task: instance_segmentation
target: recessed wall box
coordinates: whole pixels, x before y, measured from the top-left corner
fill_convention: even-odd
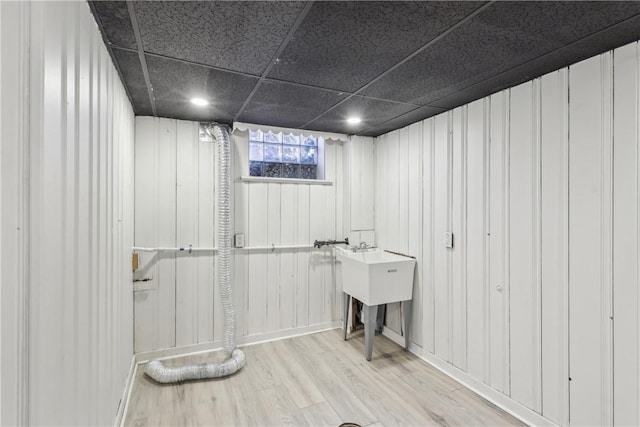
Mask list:
[[[239,248],[243,248],[244,246],[244,234],[236,234],[234,238],[234,247]]]

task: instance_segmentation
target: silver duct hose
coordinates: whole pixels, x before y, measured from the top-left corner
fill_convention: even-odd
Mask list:
[[[206,128],[217,142],[218,172],[218,231],[217,235],[218,259],[218,277],[224,314],[224,328],[223,349],[227,360],[220,363],[211,363],[192,365],[175,368],[167,368],[161,361],[155,360],[148,362],[145,368],[145,373],[159,383],[172,383],[190,380],[224,377],[235,373],[245,365],[246,359],[244,352],[235,346],[235,313],[233,299],[231,277],[231,244],[230,199],[231,173],[230,159],[231,145],[228,126],[212,123]]]

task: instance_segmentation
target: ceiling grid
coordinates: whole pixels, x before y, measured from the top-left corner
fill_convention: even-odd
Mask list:
[[[137,115],[150,115],[197,121],[246,122],[283,127],[372,136],[383,134],[620,46],[640,39],[640,2],[610,1],[573,2],[569,1],[475,1],[463,2],[347,1],[315,2],[189,1],[93,1],[89,4],[129,95]],[[200,108],[189,101],[195,97],[206,99],[211,104]],[[363,118],[360,124],[348,124],[346,118],[356,116]]]

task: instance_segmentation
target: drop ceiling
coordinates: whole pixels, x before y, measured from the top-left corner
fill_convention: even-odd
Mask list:
[[[372,136],[380,135],[633,41],[640,39],[640,2],[610,1],[474,2],[330,1],[308,2],[265,1],[177,2],[165,1],[94,1],[89,4],[125,86],[137,115],[151,115],[197,121],[240,122]],[[194,97],[206,98],[211,104],[203,108],[189,102]],[[356,125],[345,122],[349,116],[361,116],[362,122]]]

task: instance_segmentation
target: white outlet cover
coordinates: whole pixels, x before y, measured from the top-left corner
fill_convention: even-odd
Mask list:
[[[444,238],[445,242],[445,247],[448,248],[453,248],[453,233],[451,232],[445,232]]]

